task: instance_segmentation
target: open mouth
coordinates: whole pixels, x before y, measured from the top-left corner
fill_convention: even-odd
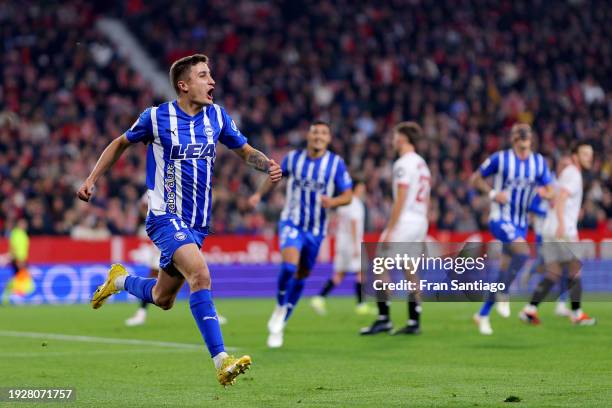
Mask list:
[[[211,99],[213,99],[213,94],[214,88],[211,88],[207,93],[208,97]]]

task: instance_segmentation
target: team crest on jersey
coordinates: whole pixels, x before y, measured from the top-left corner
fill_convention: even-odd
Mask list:
[[[186,238],[186,234],[184,232],[180,231],[175,233],[174,238],[178,241],[184,241]]]
[[[206,127],[205,125],[205,129],[204,131],[206,136],[210,138],[212,138],[214,134],[214,131],[212,127],[207,125]]]
[[[200,143],[187,143],[189,144],[172,145],[170,156],[171,160],[180,160],[197,159],[215,156],[215,144],[211,143],[206,144]]]

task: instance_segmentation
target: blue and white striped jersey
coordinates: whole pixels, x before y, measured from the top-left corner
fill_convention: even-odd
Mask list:
[[[545,218],[549,209],[549,204],[547,200],[541,198],[541,196],[537,193],[535,193],[528,208],[528,211],[536,216],[541,218]]]
[[[246,138],[238,129],[234,122],[224,109],[216,104],[204,107],[202,111],[193,116],[182,111],[176,100],[145,109],[134,124],[126,133],[127,139],[133,143],[141,142],[148,144],[146,170],[146,183],[148,190],[148,199],[149,211],[156,215],[169,213],[176,214],[190,227],[205,227],[210,225],[211,221],[213,167],[216,155],[216,144],[218,140],[232,150],[246,144]]]
[[[288,221],[297,227],[316,236],[324,236],[327,229],[327,210],[321,206],[321,195],[332,197],[341,193],[352,187],[352,181],[343,159],[328,150],[322,157],[315,159],[309,158],[306,150],[295,150],[288,153],[281,163],[281,167],[284,177],[288,177],[286,189],[286,202],[281,215],[281,221]]]
[[[528,209],[536,192],[537,186],[545,186],[551,182],[551,177],[546,160],[538,153],[531,153],[525,161],[518,158],[512,149],[496,152],[480,166],[479,171],[483,177],[493,176],[493,189],[497,191],[505,191],[509,197],[509,202],[503,205],[493,201],[491,206],[489,219],[493,221],[503,220],[520,227],[526,227]]]

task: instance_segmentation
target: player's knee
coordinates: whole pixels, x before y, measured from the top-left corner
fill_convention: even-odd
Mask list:
[[[211,285],[211,281],[209,273],[204,269],[198,272],[191,275],[188,279],[189,286],[192,292],[203,289],[210,289]]]

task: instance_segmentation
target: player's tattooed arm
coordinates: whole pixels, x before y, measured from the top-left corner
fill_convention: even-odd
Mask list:
[[[262,172],[268,173],[270,181],[273,183],[279,182],[282,177],[282,172],[279,165],[274,160],[270,159],[264,154],[248,144],[244,144],[243,146],[233,151],[240,156],[246,164]]]
[[[270,167],[269,160],[263,153],[255,149],[253,149],[247,157],[246,163],[256,169],[263,172],[268,172]]]
[[[258,205],[262,198],[264,196],[274,188],[282,178],[282,172],[281,168],[274,160],[270,159],[261,152],[247,144],[242,147],[234,150],[247,164],[256,169],[263,172],[267,172],[269,176],[252,196],[249,197],[248,202],[251,207],[254,208]]]

